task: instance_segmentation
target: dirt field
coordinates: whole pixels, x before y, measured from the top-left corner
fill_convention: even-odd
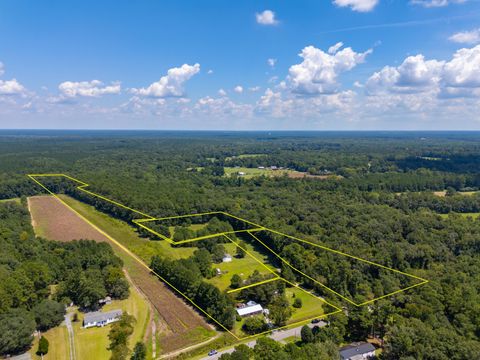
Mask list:
[[[56,199],[50,196],[37,196],[28,198],[28,205],[32,218],[32,224],[37,236],[52,240],[63,241],[67,241],[85,239],[100,241],[107,241],[107,238],[93,228],[75,214]]]
[[[160,328],[161,332],[159,343],[162,352],[170,352],[192,344],[192,332],[207,331],[212,330],[205,321],[160,281],[134,259],[63,204],[52,196],[29,197],[28,202],[34,228],[37,235],[49,239],[61,241],[69,241],[77,239],[92,239],[98,241],[109,241],[118,256],[122,258],[129,275],[135,286],[142,291],[154,307],[166,325]]]

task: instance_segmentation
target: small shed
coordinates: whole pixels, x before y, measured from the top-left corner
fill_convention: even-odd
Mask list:
[[[232,260],[232,256],[228,254],[225,254],[223,258],[222,257],[222,262],[231,262]]]

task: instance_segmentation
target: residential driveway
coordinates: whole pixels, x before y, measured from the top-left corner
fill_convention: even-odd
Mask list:
[[[301,329],[304,325],[290,329],[275,331],[268,336],[276,341],[281,341],[292,336],[300,336]],[[214,360],[219,359],[222,354],[231,353],[234,351],[234,348],[230,348],[225,350],[219,351],[216,355],[210,356],[206,356],[201,360]],[[318,322],[320,323],[314,324],[310,323],[305,325],[307,325],[311,328],[316,326],[323,327],[327,325],[327,323],[323,321]],[[256,345],[256,339],[244,344],[252,348]]]
[[[68,313],[65,316],[65,322],[67,329],[69,337],[70,355],[70,360],[76,360],[75,346],[74,339],[74,334],[73,327],[71,321],[71,315],[72,314]]]

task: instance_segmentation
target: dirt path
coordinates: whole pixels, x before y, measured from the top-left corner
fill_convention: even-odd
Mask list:
[[[74,338],[74,334],[73,327],[71,322],[70,313],[66,313],[64,319],[65,317],[65,322],[68,333],[69,340],[70,354],[70,360],[76,360],[76,356]]]

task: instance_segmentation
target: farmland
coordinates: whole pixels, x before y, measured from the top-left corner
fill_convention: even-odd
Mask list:
[[[279,177],[286,176],[293,179],[310,178],[314,179],[323,180],[331,178],[340,178],[335,175],[312,175],[307,173],[289,169],[276,169],[274,170],[270,168],[258,168],[236,167],[224,167],[225,177],[239,176],[246,179],[249,179],[260,176],[273,177]]]

